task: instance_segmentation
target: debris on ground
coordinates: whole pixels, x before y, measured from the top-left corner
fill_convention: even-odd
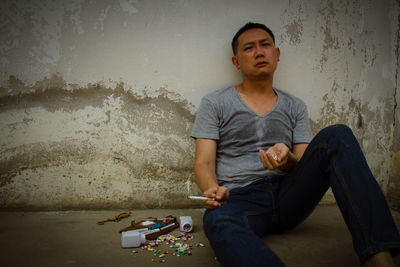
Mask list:
[[[108,218],[108,219],[102,221],[98,221],[97,224],[100,225],[104,225],[105,222],[114,221],[114,222],[118,222],[122,219],[130,216],[131,214],[131,212],[125,212],[121,213],[112,218]]]

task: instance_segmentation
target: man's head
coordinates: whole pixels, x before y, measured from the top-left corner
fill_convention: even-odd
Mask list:
[[[232,45],[233,54],[236,56],[237,54],[238,42],[239,36],[243,33],[248,30],[255,29],[261,29],[267,32],[271,37],[275,45],[275,38],[273,32],[267,27],[264,24],[249,22],[240,29],[239,30],[235,35],[232,40],[231,46]]]
[[[272,77],[276,69],[280,56],[280,52],[279,48],[275,47],[275,43],[274,36],[271,31],[265,25],[254,23],[248,23],[238,31],[232,42],[232,47],[235,55],[232,58],[232,62],[236,68],[241,70],[244,79],[248,80],[255,79],[264,79],[268,77]]]

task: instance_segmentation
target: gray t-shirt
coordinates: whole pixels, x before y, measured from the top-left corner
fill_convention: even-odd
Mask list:
[[[253,111],[242,99],[234,86],[218,90],[208,94],[202,99],[190,137],[217,140],[216,163],[216,174],[219,184],[225,186],[230,190],[237,187],[242,187],[267,176],[285,175],[282,170],[269,170],[263,167],[258,155],[261,148],[265,150],[277,143],[285,143],[291,150],[294,143],[309,143],[312,137],[306,105],[300,99],[280,90],[274,89],[278,97],[274,107],[266,114],[260,115]]]

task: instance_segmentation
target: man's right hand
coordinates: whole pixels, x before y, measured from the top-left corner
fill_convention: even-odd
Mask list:
[[[219,207],[226,202],[229,196],[229,190],[224,186],[215,186],[217,187],[212,187],[203,192],[203,196],[210,197],[208,198],[213,198],[216,200],[206,200],[203,202],[206,209],[207,209],[211,210]]]

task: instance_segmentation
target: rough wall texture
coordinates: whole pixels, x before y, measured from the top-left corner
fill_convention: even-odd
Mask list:
[[[375,176],[393,206],[400,207],[400,193],[399,88],[399,3],[393,0],[375,1],[371,0],[359,1],[346,0],[230,1],[159,0],[79,1],[12,1],[1,1],[0,17],[0,208],[51,209],[125,207],[184,207],[196,205],[185,199],[186,194],[199,194],[193,179],[194,142],[189,137],[196,109],[202,96],[211,91],[240,81],[240,75],[230,64],[230,41],[235,31],[247,21],[256,21],[267,24],[275,33],[282,58],[275,79],[275,86],[300,97],[307,103],[314,133],[329,124],[344,123],[353,128]],[[323,201],[333,202],[332,194],[328,193]]]
[[[187,102],[179,100],[167,90],[160,88],[156,97],[140,96],[125,90],[122,83],[115,88],[108,88],[99,84],[67,90],[65,81],[61,77],[55,76],[36,83],[34,87],[28,87],[11,76],[9,88],[20,91],[14,95],[7,94],[0,97],[2,149],[0,173],[1,207],[55,208],[62,209],[83,207],[88,208],[130,206],[138,208],[145,207],[174,206],[177,201],[181,207],[185,205],[184,199],[187,194],[196,194],[195,187],[191,186],[192,176],[193,142],[188,138],[194,117],[187,108]]]

